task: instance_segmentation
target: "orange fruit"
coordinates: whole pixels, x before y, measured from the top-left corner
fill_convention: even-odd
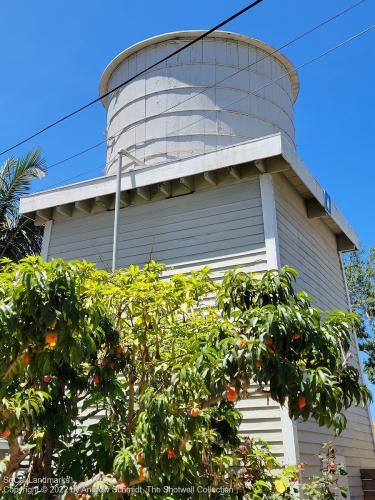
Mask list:
[[[297,404],[299,409],[302,409],[306,407],[307,403],[307,401],[305,397],[301,395],[298,398]]]
[[[264,339],[265,344],[268,346],[273,347],[273,340],[270,336],[266,336]]]
[[[201,411],[199,407],[198,406],[194,406],[191,410],[191,416],[196,417],[198,417],[200,415]]]
[[[246,347],[247,343],[248,342],[244,339],[241,338],[236,341],[236,346],[238,349],[242,349]]]
[[[43,378],[43,382],[48,383],[50,383],[52,381],[53,377],[50,375],[44,375]]]
[[[140,467],[139,472],[139,481],[141,482],[145,481],[145,477],[144,468],[142,467]]]
[[[292,339],[295,340],[300,340],[301,338],[301,333],[297,332],[295,332],[294,334],[293,332]]]
[[[139,450],[137,453],[136,460],[137,458],[137,463],[142,465],[144,462],[144,455],[142,451],[143,450]]]
[[[231,385],[229,385],[229,386],[226,393],[226,399],[231,402],[233,402],[237,401],[238,397],[238,394],[236,389],[235,386]]]
[[[169,448],[168,450],[167,448],[167,453],[168,459],[172,459],[175,458],[176,455],[174,450]]]
[[[9,428],[5,428],[3,432],[0,435],[3,439],[7,439],[10,435],[11,434],[11,430]]]
[[[23,360],[24,365],[29,365],[31,361],[31,356],[29,352],[25,352],[22,357],[22,362]]]
[[[53,347],[55,347],[57,343],[58,339],[58,334],[55,332],[47,332],[45,336],[45,342],[48,346]]]
[[[95,373],[97,374],[94,374],[92,378],[92,383],[93,381],[94,385],[99,385],[100,383],[100,378],[99,374]]]

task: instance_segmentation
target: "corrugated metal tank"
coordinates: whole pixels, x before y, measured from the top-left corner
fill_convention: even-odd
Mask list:
[[[214,32],[214,33],[139,77],[104,99],[103,103],[107,109],[107,160],[106,173],[113,173],[119,148],[124,148],[148,164],[153,165],[197,155],[281,131],[294,144],[293,104],[298,94],[298,79],[295,69],[287,58],[268,45],[258,40],[230,32]],[[203,31],[183,31],[160,35],[138,43],[119,54],[106,68],[100,81],[100,96],[107,92],[203,33]]]

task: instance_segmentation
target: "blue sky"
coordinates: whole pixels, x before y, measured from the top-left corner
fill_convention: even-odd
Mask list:
[[[207,29],[247,4],[244,0],[192,0],[188,2],[139,0],[135,2],[127,0],[66,0],[58,2],[47,0],[14,0],[0,4],[1,52],[2,77],[0,81],[0,146],[1,150],[98,95],[99,78],[106,65],[116,54],[137,41],[164,32],[182,29]],[[369,34],[300,71],[301,90],[295,108],[295,121],[299,154],[358,232],[364,246],[374,245],[374,197],[375,175],[373,147],[375,134],[374,102],[375,74],[375,29]],[[224,28],[256,37],[278,47],[356,1],[348,0],[302,2],[298,0],[265,0],[262,4]],[[100,103],[16,150],[15,154],[21,154],[33,147],[40,145],[48,166],[104,139],[105,113]],[[297,66],[375,22],[375,4],[368,0],[359,7],[285,50],[286,54]],[[77,159],[51,169],[46,178],[34,184],[34,189],[39,190],[64,181],[68,183],[102,174],[104,162],[104,148],[100,147]]]
[[[188,4],[170,0],[148,1],[90,0],[51,2],[47,0],[17,0],[12,2],[1,2],[0,17],[2,38],[1,51],[2,77],[0,81],[1,108],[0,119],[0,145],[2,149],[76,107],[97,96],[99,78],[106,65],[119,51],[142,39],[159,33],[181,29],[206,29],[246,5],[246,1],[190,0]],[[357,230],[364,246],[375,244],[373,227],[375,171],[373,164],[373,138],[375,134],[374,101],[375,57],[375,30],[364,37],[300,71],[301,91],[295,107],[298,153]],[[228,25],[227,29],[257,37],[277,47],[338,11],[352,4],[356,0],[302,2],[297,0],[265,0],[262,4]],[[43,135],[15,152],[19,154],[40,144],[48,166],[104,139],[105,113],[100,103]],[[287,49],[286,53],[297,66],[375,21],[375,4],[367,0],[361,6]],[[104,161],[104,148],[99,148],[86,155],[52,169],[44,180],[36,182],[33,188],[38,190],[76,176],[71,182],[101,174]]]

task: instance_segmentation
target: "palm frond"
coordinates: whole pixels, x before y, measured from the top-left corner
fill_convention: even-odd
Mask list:
[[[19,198],[29,193],[31,182],[45,172],[44,162],[38,148],[33,151],[20,159],[12,157],[5,161],[0,168],[0,257],[7,257],[16,261],[30,254],[38,254],[40,251],[42,236],[42,229],[34,225],[33,221],[19,214]]]
[[[0,168],[0,224],[4,223],[5,218],[16,220],[17,219],[19,198],[27,194],[30,188],[32,180],[42,175],[45,171],[44,161],[38,148],[19,159],[12,157],[5,161]]]

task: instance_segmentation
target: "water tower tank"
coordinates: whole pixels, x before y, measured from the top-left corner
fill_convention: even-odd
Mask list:
[[[149,165],[153,165],[197,155],[280,131],[293,145],[294,139],[293,105],[298,93],[298,79],[295,69],[287,58],[265,43],[243,35],[227,32],[216,32],[139,77],[104,99],[103,103],[107,110],[107,147],[106,174],[114,173],[118,150],[123,147]],[[119,54],[106,68],[100,81],[100,94],[102,95],[203,33],[203,31],[181,31],[157,36],[138,43]]]

